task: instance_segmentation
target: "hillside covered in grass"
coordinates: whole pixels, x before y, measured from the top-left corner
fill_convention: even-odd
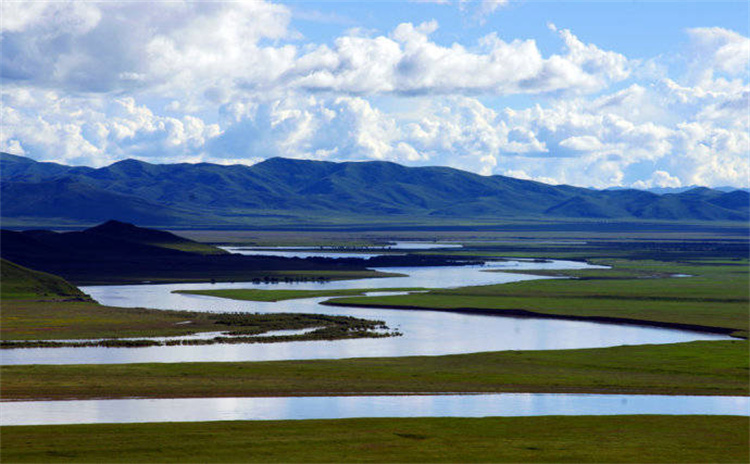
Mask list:
[[[750,193],[740,190],[729,192],[696,187],[685,192],[661,194],[630,189],[604,191],[561,185],[554,185],[502,176],[484,176],[448,167],[408,167],[389,162],[333,162],[272,158],[252,166],[238,165],[228,166],[205,163],[154,164],[128,159],[101,168],[73,167],[52,163],[40,163],[28,158],[0,153],[3,203],[1,209],[3,219],[25,224],[91,224],[112,218],[158,226],[178,225],[196,227],[270,224],[293,226],[313,224],[410,223],[470,222],[515,218],[664,220],[669,221],[746,221],[750,216]]]
[[[3,300],[14,299],[28,299],[32,298],[39,299],[89,299],[86,295],[76,287],[59,277],[51,274],[35,271],[13,263],[5,259],[0,259],[0,296]]]

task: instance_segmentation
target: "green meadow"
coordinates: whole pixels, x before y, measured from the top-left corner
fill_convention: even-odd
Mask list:
[[[0,367],[3,400],[297,396],[477,392],[607,393],[750,396],[748,342],[748,261],[733,251],[734,242],[709,246],[700,243],[675,251],[672,242],[646,246],[641,243],[532,246],[485,245],[441,252],[446,255],[570,258],[587,256],[591,263],[609,265],[612,269],[567,271],[517,271],[560,279],[429,291],[396,296],[361,296],[362,289],[341,291],[211,290],[203,294],[260,301],[331,296],[327,304],[474,312],[487,314],[589,319],[670,327],[684,327],[734,335],[734,340],[570,350],[489,352],[446,356],[264,362],[174,363],[102,365],[36,365]],[[579,462],[748,462],[749,418],[731,416],[552,416],[505,418],[439,418],[77,425],[1,428],[3,462]],[[2,338],[33,339],[176,334],[219,327],[207,314],[99,307],[61,279],[39,275],[28,279],[18,276],[3,285]],[[269,326],[288,322],[268,320]]]
[[[729,340],[661,345],[622,346],[596,349],[493,352],[443,356],[259,362],[117,364],[109,365],[37,365],[0,367],[4,400],[121,398],[136,397],[165,398],[182,397],[307,396],[383,393],[482,392],[615,393],[701,395],[749,395],[748,374],[750,366],[747,340]]]
[[[107,346],[146,346],[145,339],[138,345],[133,341],[116,341],[123,338],[183,336],[204,332],[240,332],[244,335],[258,335],[270,331],[313,328],[320,329],[313,333],[291,337],[295,340],[331,339],[372,336],[371,330],[381,325],[381,321],[369,321],[352,317],[305,314],[218,314],[184,311],[166,311],[142,308],[125,308],[104,306],[95,302],[77,288],[59,277],[25,268],[5,260],[0,260],[0,297],[2,304],[0,315],[0,336],[3,348],[26,346],[78,346],[85,339],[116,339],[106,342]],[[257,339],[265,342],[290,341],[287,337],[283,339],[266,337]]]
[[[565,416],[490,418],[433,418],[218,422],[8,427],[2,427],[3,462],[39,462],[122,462],[133,463],[170,462],[342,462],[582,462],[748,463],[749,418],[745,417],[723,416],[645,416]]]

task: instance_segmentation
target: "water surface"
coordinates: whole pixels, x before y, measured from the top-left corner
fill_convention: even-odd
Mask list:
[[[0,402],[0,425],[38,425],[100,423],[128,423],[251,420],[293,420],[371,417],[461,417],[579,415],[659,414],[677,415],[696,414],[750,416],[750,397],[563,394],[519,394],[368,396],[241,398],[143,399],[73,401]]]
[[[491,262],[484,266],[465,266],[390,268],[377,269],[382,271],[409,274],[405,277],[369,279],[351,281],[262,284],[242,283],[161,284],[81,287],[103,305],[212,312],[244,312],[263,313],[286,312],[346,315],[385,321],[388,326],[405,334],[400,337],[327,341],[309,341],[263,344],[248,344],[122,348],[87,347],[83,348],[37,348],[2,350],[0,356],[2,364],[108,364],[154,362],[196,362],[255,361],[441,355],[489,351],[591,348],[625,345],[676,343],[697,340],[724,340],[727,336],[658,328],[548,319],[502,317],[419,310],[398,310],[323,306],[318,303],[329,298],[263,302],[239,301],[196,295],[175,294],[174,290],[231,288],[298,289],[302,290],[363,288],[372,290],[397,287],[426,287],[445,288],[503,283],[539,279],[544,277],[496,272],[505,269],[576,269],[593,267],[585,263],[569,261],[534,262],[530,261]]]

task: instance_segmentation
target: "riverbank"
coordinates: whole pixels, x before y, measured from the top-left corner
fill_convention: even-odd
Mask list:
[[[154,398],[272,396],[309,396],[407,393],[474,392],[602,393],[745,396],[750,394],[747,377],[749,366],[747,341],[737,340],[570,350],[522,351],[497,352],[444,356],[265,362],[167,363],[102,365],[33,365],[0,367],[4,400],[48,400],[108,399],[133,397]]]
[[[116,307],[100,305],[74,286],[57,276],[28,269],[3,259],[0,264],[2,312],[0,312],[0,349],[80,347],[135,347],[229,343],[264,343],[392,336],[398,333],[387,330],[383,321],[362,319],[346,316],[330,316],[315,314],[295,314],[209,313],[193,311],[166,311],[153,309]],[[303,329],[310,331],[297,334],[278,334],[277,331],[298,331]],[[215,334],[211,337],[199,336],[206,333]],[[161,338],[156,337],[184,337],[180,339]]]
[[[165,311],[141,308],[123,308],[103,306],[89,301],[42,301],[13,300],[4,303],[0,324],[0,349],[84,347],[135,347],[248,343],[267,343],[395,336],[398,332],[390,331],[383,321],[351,317],[314,314],[295,314],[209,313],[186,311]],[[309,328],[303,333],[277,335],[276,331],[301,331]],[[209,338],[202,334],[212,334]]]
[[[3,461],[8,462],[670,462],[747,462],[750,421],[747,417],[721,416],[649,416],[563,416],[492,418],[347,419],[343,420],[221,422],[3,427]]]

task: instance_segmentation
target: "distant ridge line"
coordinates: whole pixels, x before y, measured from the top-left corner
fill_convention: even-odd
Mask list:
[[[295,226],[337,224],[405,224],[417,222],[433,225],[519,219],[548,220],[569,219],[592,220],[687,221],[748,221],[750,217],[750,194],[745,190],[724,191],[702,187],[676,192],[657,193],[633,189],[598,190],[564,185],[552,185],[498,175],[484,176],[448,167],[408,167],[385,161],[340,162],[271,158],[251,166],[203,163],[153,164],[131,159],[123,160],[101,168],[73,167],[56,163],[38,162],[22,156],[0,153],[1,211],[3,221],[14,220],[29,224],[97,223],[113,218],[123,221],[149,225],[210,227],[261,225]]]

